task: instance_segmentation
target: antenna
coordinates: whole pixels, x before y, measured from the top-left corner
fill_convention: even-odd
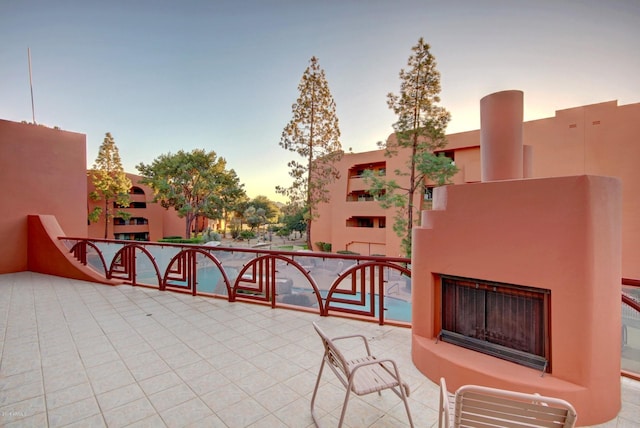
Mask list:
[[[35,115],[34,102],[33,91],[32,76],[31,59],[30,48],[28,48],[28,57],[29,71],[29,75],[30,87],[31,97],[32,115],[33,123],[36,124]]]

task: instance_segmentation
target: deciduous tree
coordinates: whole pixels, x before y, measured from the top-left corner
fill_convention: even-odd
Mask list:
[[[272,201],[267,197],[263,195],[258,195],[248,203],[253,206],[257,209],[261,207],[264,211],[265,218],[267,222],[277,222],[278,218],[280,214],[280,210],[278,206]]]
[[[258,227],[258,233],[260,226],[266,222],[266,217],[264,208],[257,208],[251,204],[244,212],[244,218],[248,226],[250,227],[252,232]]]
[[[115,215],[112,206],[129,207],[129,194],[132,184],[129,178],[127,177],[122,165],[120,155],[114,139],[110,133],[106,133],[102,144],[99,149],[97,157],[92,167],[88,172],[90,178],[95,190],[90,193],[90,198],[94,201],[104,201],[104,209],[100,207],[95,207],[89,214],[89,220],[92,222],[97,222],[103,213],[105,220],[104,239],[108,239],[108,225]],[[115,212],[125,219],[130,217],[129,213],[122,211]]]
[[[440,74],[437,69],[435,57],[431,54],[429,45],[420,38],[408,60],[408,69],[401,69],[399,75],[401,83],[399,95],[388,93],[388,105],[399,118],[393,126],[396,137],[389,139],[385,147],[385,156],[396,156],[400,153],[407,158],[406,169],[393,171],[400,180],[374,175],[371,171],[367,173],[365,179],[371,186],[370,193],[376,195],[384,208],[396,208],[394,230],[402,239],[402,246],[406,256],[411,255],[411,239],[412,229],[419,218],[417,211],[420,207],[415,198],[423,194],[426,179],[440,185],[445,184],[458,170],[447,157],[435,155],[434,151],[446,145],[445,131],[450,118],[450,113],[440,105]]]
[[[158,157],[149,166],[141,163],[136,167],[143,177],[142,183],[149,185],[154,191],[154,201],[159,203],[165,208],[173,207],[177,212],[179,216],[185,218],[185,236],[189,238],[194,220],[199,216],[219,219],[223,217],[224,207],[224,199],[222,195],[231,181],[230,172],[226,170],[226,162],[224,158],[219,158],[214,151],[207,152],[198,148],[190,152],[179,151],[175,154],[165,154]]]
[[[280,210],[275,203],[263,195],[259,195],[252,200],[247,202],[245,210],[243,212],[243,217],[246,224],[250,226],[252,231],[257,227],[259,235],[261,232],[260,227],[265,224],[277,222]]]
[[[293,182],[289,188],[277,186],[275,191],[288,197],[292,203],[300,203],[305,207],[306,237],[308,248],[312,249],[311,238],[311,222],[317,216],[316,209],[318,204],[329,201],[328,185],[340,176],[335,164],[343,155],[340,140],[340,133],[335,103],[331,94],[324,71],[320,68],[317,57],[312,57],[309,65],[304,72],[298,88],[299,96],[292,106],[293,119],[284,128],[279,145],[285,149],[296,153],[303,159],[300,161],[292,160],[288,164]]]
[[[296,204],[286,204],[282,209],[283,216],[281,222],[284,226],[286,232],[286,236],[289,236],[292,232],[296,231],[302,234],[302,232],[306,230],[306,224],[305,217],[304,208]]]
[[[220,196],[223,208],[222,218],[224,222],[224,226],[222,232],[224,237],[226,237],[226,231],[232,216],[239,209],[240,205],[245,203],[248,198],[244,189],[244,184],[241,184],[239,178],[234,170],[230,169],[226,177],[226,181],[219,195]]]

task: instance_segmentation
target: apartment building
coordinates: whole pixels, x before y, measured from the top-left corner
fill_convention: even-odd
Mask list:
[[[154,194],[152,189],[140,182],[142,177],[134,174],[127,173],[127,177],[131,180],[132,186],[129,191],[129,197],[130,203],[128,207],[118,207],[113,200],[111,208],[115,214],[113,219],[107,223],[107,239],[153,241],[169,236],[185,236],[185,220],[178,217],[174,209],[165,209],[159,204],[153,202]],[[96,223],[89,223],[87,235],[91,238],[105,238],[105,218],[103,214]],[[88,198],[87,203],[89,213],[97,206],[104,209],[104,200],[94,201]],[[95,189],[89,176],[87,182],[88,194]],[[129,214],[129,218],[125,219],[116,212],[125,212]]]
[[[622,277],[640,279],[640,147],[640,103],[619,106],[617,100],[556,111],[555,116],[523,123],[524,164],[524,176],[529,179],[578,175],[597,175],[617,177],[622,181],[623,202]],[[400,240],[393,231],[394,211],[383,209],[367,192],[368,186],[361,177],[364,170],[371,169],[396,180],[402,186],[402,177],[396,177],[393,171],[406,168],[407,152],[391,158],[385,157],[383,149],[368,152],[345,154],[338,166],[342,177],[331,186],[331,202],[318,208],[319,216],[312,225],[312,242],[331,242],[333,251],[348,250],[367,255],[378,254],[397,256],[401,254]],[[460,171],[452,178],[453,185],[481,182],[481,166],[480,129],[447,135],[447,146],[442,151],[454,161]],[[428,183],[424,194],[416,195],[415,203],[425,209],[431,209],[431,187]],[[474,218],[471,210],[469,220]]]

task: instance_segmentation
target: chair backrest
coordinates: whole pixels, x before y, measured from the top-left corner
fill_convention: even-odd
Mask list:
[[[450,414],[451,410],[449,400],[449,395],[447,389],[445,378],[441,377],[440,380],[440,386],[439,409],[439,428],[450,428]]]
[[[454,426],[477,427],[495,426],[520,427],[574,427],[577,418],[575,410],[570,403],[562,399],[547,397],[536,394],[528,394],[473,385],[466,385],[457,389],[455,399]]]
[[[349,367],[344,356],[331,340],[318,325],[315,321],[313,324],[314,328],[320,337],[325,349],[325,353],[324,357],[331,365],[334,369],[338,369],[346,378],[349,378],[350,372]]]

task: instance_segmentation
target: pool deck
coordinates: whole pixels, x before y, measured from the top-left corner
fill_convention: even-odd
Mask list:
[[[422,375],[412,364],[410,354],[411,330],[407,329],[257,305],[128,286],[115,287],[28,272],[0,275],[0,427],[313,427],[308,405],[324,350],[310,323],[317,320],[330,336],[360,333],[368,337],[374,354],[394,359],[411,389],[410,404],[415,426],[437,427],[438,386]],[[349,427],[402,427],[408,425],[401,401],[391,392],[351,399],[345,425]],[[337,426],[344,391],[330,371],[325,371],[317,403],[318,411],[324,426]],[[640,419],[640,383],[621,377],[623,404],[619,416],[601,427],[638,427]]]

